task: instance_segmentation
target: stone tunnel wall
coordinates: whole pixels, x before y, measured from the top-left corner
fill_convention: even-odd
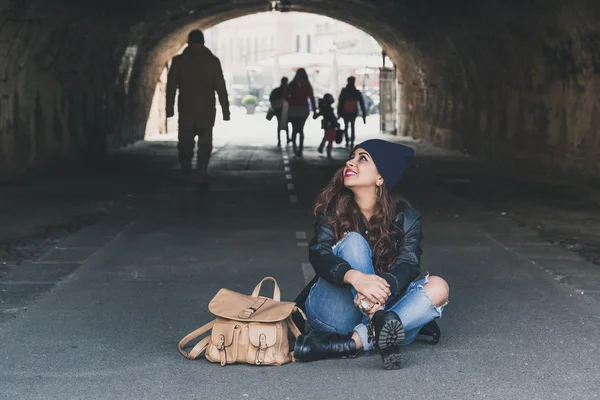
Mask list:
[[[425,75],[418,69],[412,80],[403,82],[404,97],[405,133],[472,154],[501,161],[520,161],[522,165],[540,172],[566,172],[593,178],[600,176],[600,18],[600,3],[586,2],[548,2],[528,5],[521,4],[508,9],[490,7],[479,11],[467,29],[459,30],[460,26],[449,26],[441,46],[432,44],[436,51],[430,52],[424,65]],[[423,48],[429,47],[430,43],[422,43]]]
[[[321,0],[294,0],[295,10],[323,14],[348,22],[375,36],[397,65],[402,89],[401,134],[430,140],[443,146],[498,160],[518,160],[537,170],[573,172],[596,177],[600,176],[600,3],[586,0],[477,1],[473,0],[402,2],[387,0],[333,2]],[[156,82],[168,59],[183,45],[187,31],[193,27],[204,28],[234,17],[266,10],[268,2],[261,0],[182,0],[174,1],[146,0],[142,8],[132,0],[46,0],[0,0],[0,180],[12,178],[66,156],[87,157],[143,138]]]
[[[41,167],[54,160],[69,157],[86,157],[101,153],[110,143],[121,144],[127,140],[117,128],[127,94],[120,88],[116,65],[123,46],[109,27],[90,21],[81,10],[52,9],[48,4],[19,1],[3,1],[0,5],[0,78],[2,82],[0,93],[0,179],[4,180],[19,176],[30,170]]]

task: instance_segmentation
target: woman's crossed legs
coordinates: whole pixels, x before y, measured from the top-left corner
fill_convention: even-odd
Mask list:
[[[370,320],[354,306],[354,298],[356,294],[354,288],[340,288],[320,278],[312,288],[306,302],[306,308],[308,321],[312,329],[345,334],[353,331],[357,333],[363,348],[371,351],[373,344],[368,342],[367,326]],[[386,310],[395,312],[402,322],[405,334],[404,345],[409,344],[414,341],[421,328],[431,321],[441,316],[444,307],[447,303],[449,290],[447,284],[442,278],[434,276],[428,276],[423,279],[411,283],[402,298]],[[348,262],[352,268],[366,274],[374,274],[371,250],[366,240],[359,234],[352,231],[333,247],[334,253]]]

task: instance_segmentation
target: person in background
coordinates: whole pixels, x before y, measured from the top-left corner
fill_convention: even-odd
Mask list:
[[[166,94],[166,112],[167,118],[174,116],[175,93],[179,90],[178,102],[179,122],[178,142],[179,162],[183,171],[192,173],[192,161],[194,153],[195,138],[198,137],[197,165],[194,179],[198,190],[204,191],[209,187],[207,171],[212,150],[213,128],[216,116],[215,97],[216,91],[221,106],[224,120],[229,122],[230,114],[228,96],[220,60],[205,46],[203,31],[193,29],[188,36],[188,45],[182,54],[174,57],[168,74]]]
[[[278,138],[277,146],[280,147],[281,145],[281,140],[280,135],[282,128],[286,133],[286,144],[291,142],[288,127],[287,121],[284,121],[284,126],[282,126],[282,116],[285,90],[288,84],[288,77],[282,77],[280,86],[272,90],[269,98],[272,110],[277,120],[277,140]]]
[[[304,140],[304,126],[311,109],[316,111],[317,107],[315,101],[313,89],[309,81],[307,73],[304,68],[299,68],[295,76],[285,90],[284,98],[288,103],[288,120],[292,125],[292,141],[294,153],[298,158],[302,156]],[[299,134],[299,144],[296,143],[296,139]]]
[[[313,114],[313,118],[315,119],[321,116],[322,118],[321,126],[324,132],[324,136],[320,145],[317,152],[322,153],[326,142],[327,142],[327,157],[331,159],[332,148],[336,133],[336,128],[339,128],[338,118],[335,114],[335,112],[332,106],[335,100],[331,94],[327,93],[323,97],[319,102],[319,110]]]
[[[338,103],[338,115],[344,120],[345,146],[351,148],[354,146],[355,136],[355,121],[358,115],[358,107],[360,104],[364,123],[366,123],[366,117],[367,111],[362,94],[355,86],[356,78],[351,76],[347,80],[347,86],[341,90]]]

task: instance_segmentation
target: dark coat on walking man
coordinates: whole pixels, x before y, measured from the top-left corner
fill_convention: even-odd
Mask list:
[[[225,122],[230,119],[229,101],[220,60],[204,45],[204,34],[198,30],[193,30],[188,37],[188,46],[182,54],[174,57],[168,74],[166,96],[167,117],[174,116],[174,105],[177,89],[179,89],[178,103],[179,123],[178,145],[180,165],[184,171],[191,171],[194,148],[194,139],[198,135],[198,155],[196,181],[202,187],[206,187],[207,169],[212,149],[212,130],[216,117],[215,91],[217,93]]]

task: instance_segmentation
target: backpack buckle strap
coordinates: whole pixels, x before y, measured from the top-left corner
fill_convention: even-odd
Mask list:
[[[265,334],[261,334],[259,337],[259,346],[256,353],[255,362],[256,365],[259,365],[263,363],[265,359],[266,349],[267,349],[266,336]]]
[[[247,319],[251,317],[256,311],[266,303],[267,299],[265,298],[259,298],[258,300],[254,302],[251,306],[243,310],[238,316],[240,318]]]
[[[219,337],[220,342],[217,348],[219,350],[220,360],[220,364],[221,366],[225,366],[227,362],[227,356],[225,348],[225,335],[221,334]]]

